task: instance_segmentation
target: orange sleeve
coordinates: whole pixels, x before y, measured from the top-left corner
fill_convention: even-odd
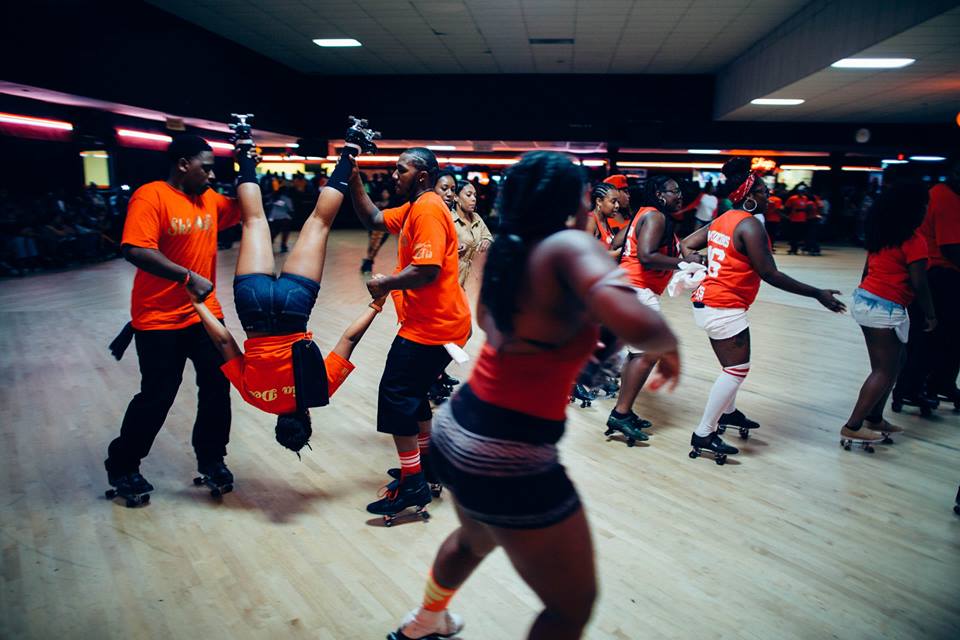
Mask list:
[[[948,245],[960,244],[960,209],[952,208],[940,194],[934,194],[932,189],[929,205],[929,214],[933,214],[933,231],[937,247]]]
[[[244,356],[240,355],[221,365],[221,370],[225,376],[240,393],[242,398],[244,395],[242,383],[244,361]]]
[[[406,213],[411,205],[406,204],[399,207],[390,208],[382,210],[384,224],[388,233],[397,234],[400,232]]]
[[[231,198],[218,193],[216,193],[216,201],[218,217],[218,232],[241,223],[241,210],[239,200],[235,198]]]
[[[324,360],[327,375],[328,387],[328,396],[332,396],[355,368],[352,363],[336,353],[330,351]]]
[[[152,193],[148,196],[141,193],[136,193],[129,203],[121,243],[149,249],[158,249],[161,232],[161,213],[159,209],[159,203],[150,200],[159,200],[158,194]]]
[[[416,213],[410,224],[411,238],[413,249],[411,264],[420,265],[434,265],[441,266],[444,260],[447,238],[446,213],[438,212],[434,207],[426,208]]]
[[[928,258],[928,250],[925,238],[916,230],[913,235],[901,246],[908,264]]]

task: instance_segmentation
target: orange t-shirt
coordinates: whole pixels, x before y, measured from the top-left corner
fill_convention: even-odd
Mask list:
[[[621,259],[621,266],[628,277],[631,284],[636,287],[649,289],[657,295],[661,295],[672,277],[674,270],[653,270],[644,268],[639,259],[636,235],[640,219],[650,213],[657,210],[652,207],[640,207],[628,230]],[[659,248],[660,253],[669,255],[668,246]],[[675,244],[679,242],[675,234],[672,240]]]
[[[790,196],[785,203],[785,208],[790,222],[806,222],[807,218],[807,197],[794,194]]]
[[[694,291],[691,299],[713,308],[749,308],[757,296],[760,285],[760,278],[747,257],[736,249],[734,239],[734,232],[738,224],[752,215],[744,210],[731,209],[711,223],[708,232],[708,264],[707,275],[698,289]]]
[[[919,232],[915,231],[911,237],[898,247],[885,247],[879,251],[868,254],[867,265],[867,275],[860,284],[861,288],[873,294],[906,307],[913,301],[914,294],[909,277],[908,264],[927,258],[927,242]]]
[[[269,336],[247,339],[244,343],[245,353],[223,364],[220,368],[245,401],[265,412],[278,415],[296,412],[296,394],[292,350],[293,344],[303,339],[312,340],[311,332],[275,336]],[[352,363],[331,351],[324,359],[327,375],[329,397],[335,393],[355,367]]]
[[[945,184],[937,184],[929,190],[929,201],[926,215],[919,230],[926,240],[929,254],[928,269],[932,267],[942,267],[960,271],[958,266],[946,259],[939,248],[945,245],[960,244],[960,196]]]
[[[159,180],[142,186],[135,191],[129,203],[121,244],[158,250],[173,262],[216,283],[215,269],[218,231],[238,223],[240,219],[240,208],[238,202],[209,189],[202,196],[190,196]],[[184,328],[201,321],[181,283],[154,276],[138,268],[135,276],[131,300],[131,314],[133,327],[138,330],[168,330]],[[213,293],[205,302],[216,317],[224,316],[218,301]]]
[[[777,223],[781,222],[781,212],[783,209],[783,201],[777,196],[770,196],[768,200],[768,205],[766,213],[766,220],[772,223]]]
[[[422,194],[415,202],[382,211],[387,232],[398,234],[398,262],[395,274],[410,265],[436,265],[440,267],[439,275],[433,282],[421,288],[391,291],[401,326],[398,335],[423,345],[440,345],[453,342],[462,346],[469,336],[472,326],[470,311],[465,293],[458,280],[458,236],[449,210],[439,195],[432,191]]]

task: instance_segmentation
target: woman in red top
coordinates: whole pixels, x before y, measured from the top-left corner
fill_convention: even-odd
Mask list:
[[[664,356],[659,371],[675,382],[678,374],[677,341],[661,316],[640,302],[631,288],[617,279],[615,266],[595,239],[582,231],[590,206],[580,170],[567,157],[555,152],[531,152],[508,170],[497,204],[503,221],[486,263],[477,317],[487,339],[470,379],[435,416],[432,445],[435,471],[452,494],[461,525],[442,543],[430,573],[422,606],[413,612],[389,638],[404,640],[453,636],[463,624],[446,610],[453,594],[492,550],[500,545],[545,606],[530,630],[528,638],[559,640],[579,639],[590,615],[597,588],[590,532],[578,495],[558,459],[556,444],[563,433],[567,394],[580,367],[594,349],[599,321],[631,344]],[[569,217],[575,216],[577,229],[565,228]]]
[[[313,212],[304,224],[297,242],[286,261],[279,276],[275,276],[272,241],[255,172],[256,158],[249,124],[242,119],[234,126],[239,170],[237,194],[241,209],[242,235],[234,283],[234,298],[238,316],[248,337],[244,344],[245,354],[224,325],[220,323],[202,300],[192,296],[195,308],[225,361],[221,368],[246,401],[266,412],[278,415],[276,434],[277,441],[296,452],[306,445],[312,432],[308,408],[324,404],[353,368],[347,358],[383,303],[371,303],[372,309],[350,326],[334,350],[323,360],[306,327],[319,290],[330,227],[342,203],[352,169],[350,157],[360,152],[376,150],[372,140],[375,134],[366,129],[365,121],[356,121],[346,134],[346,144],[338,164],[325,187],[321,191]]]
[[[797,281],[778,270],[769,247],[769,241],[763,226],[754,216],[765,211],[769,196],[767,187],[757,173],[750,170],[750,160],[743,158],[734,158],[726,163],[722,170],[729,183],[737,186],[729,196],[734,207],[682,241],[685,252],[707,247],[707,276],[692,297],[696,324],[705,330],[723,369],[712,388],[700,423],[691,437],[691,457],[695,457],[704,449],[712,451],[718,464],[722,464],[727,454],[738,454],[738,449],[727,444],[717,435],[718,427],[738,427],[742,438],[759,425],[734,407],[737,391],[750,370],[750,336],[747,310],[756,298],[761,280],[788,292],[814,298],[831,311],[842,312],[846,307],[834,297],[839,291],[819,289]]]
[[[695,252],[681,253],[678,239],[675,234],[676,221],[673,214],[679,210],[683,201],[678,182],[666,176],[652,176],[645,182],[644,203],[629,225],[620,261],[620,265],[637,294],[638,300],[659,313],[660,309],[659,299],[681,261],[701,262],[701,257]],[[656,363],[656,359],[636,348],[628,347],[628,358],[622,373],[622,384],[616,406],[611,412],[606,423],[608,429],[620,431],[629,438],[646,441],[649,437],[639,429],[651,426],[650,422],[639,417],[633,411],[633,404]]]
[[[618,215],[620,211],[620,202],[619,191],[613,185],[606,183],[598,183],[591,192],[591,197],[594,207],[587,219],[585,231],[593,235],[601,241],[606,249],[614,256],[618,256],[620,247],[614,245],[619,229],[613,226],[618,220]]]
[[[925,331],[932,331],[936,326],[935,312],[927,281],[926,267],[928,254],[927,243],[918,230],[925,214],[926,194],[923,186],[906,183],[895,185],[882,195],[868,214],[865,229],[865,242],[868,253],[860,286],[853,294],[852,316],[862,328],[870,357],[871,371],[863,385],[853,412],[841,430],[841,438],[874,441],[883,438],[878,432],[889,433],[903,431],[883,420],[883,411],[903,360],[910,324],[907,308],[916,296],[923,310],[926,321]],[[867,429],[860,429],[865,420]]]

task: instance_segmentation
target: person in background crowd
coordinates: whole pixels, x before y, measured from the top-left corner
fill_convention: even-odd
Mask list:
[[[695,219],[695,230],[707,225],[713,220],[716,215],[718,207],[718,199],[714,193],[715,189],[712,182],[708,182],[705,187],[698,204],[694,215]]]

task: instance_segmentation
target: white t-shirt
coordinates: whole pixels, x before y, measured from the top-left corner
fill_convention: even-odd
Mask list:
[[[716,196],[704,193],[701,197],[696,210],[695,217],[702,222],[709,222],[713,219],[718,207],[718,200]]]

